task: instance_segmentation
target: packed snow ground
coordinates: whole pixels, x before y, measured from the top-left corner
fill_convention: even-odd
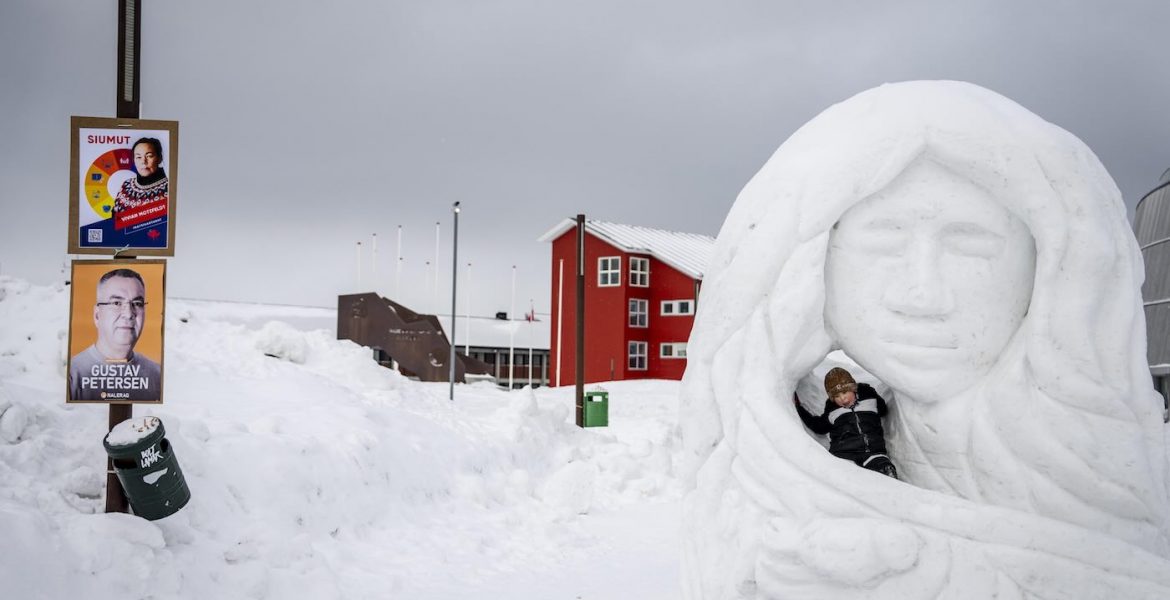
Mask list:
[[[572,424],[572,388],[504,391],[486,383],[457,386],[455,402],[447,400],[448,385],[413,382],[374,364],[367,349],[334,339],[334,330],[305,327],[328,322],[329,311],[171,300],[167,310],[164,406],[136,406],[135,414],[162,418],[193,497],[178,514],[153,523],[127,515],[103,513],[105,406],[64,404],[68,287],[41,287],[0,276],[0,536],[9,550],[0,565],[5,597],[115,599],[211,598],[598,599],[674,599],[679,597],[679,515],[677,383],[656,381],[610,383],[610,428],[579,429]]]

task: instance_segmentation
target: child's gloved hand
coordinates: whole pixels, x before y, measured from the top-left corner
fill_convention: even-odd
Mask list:
[[[875,389],[870,385],[866,383],[857,383],[857,396],[859,400],[868,399],[875,399],[879,397]]]

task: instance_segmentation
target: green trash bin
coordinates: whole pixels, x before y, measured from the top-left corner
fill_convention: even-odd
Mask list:
[[[603,390],[596,391],[587,391],[584,395],[584,427],[603,427],[608,426],[608,392]]]
[[[169,442],[165,437],[165,429],[160,419],[152,416],[129,419],[115,426],[105,437],[103,444],[114,465],[114,469],[134,514],[153,521],[172,515],[186,505],[190,498],[190,492]]]

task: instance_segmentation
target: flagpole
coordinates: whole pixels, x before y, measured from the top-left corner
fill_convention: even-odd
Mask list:
[[[400,279],[402,267],[402,227],[400,224],[397,228],[396,268],[395,275],[395,283],[393,292],[395,296],[395,301],[401,302],[403,298],[400,298]]]
[[[470,293],[471,271],[472,263],[468,262],[465,277],[465,354],[470,358]]]
[[[532,374],[533,370],[533,345],[532,326],[535,321],[535,312],[532,298],[530,300],[529,325],[528,336],[529,340],[528,365],[528,375],[529,385],[532,385],[533,378]]]
[[[456,377],[456,342],[455,322],[457,295],[456,296],[457,282],[458,231],[458,221],[460,210],[460,202],[456,201],[452,206],[454,223],[453,230],[453,247],[452,280],[451,310],[450,331],[451,336],[450,345],[450,355],[449,400],[454,400],[454,385]]]
[[[516,266],[512,265],[512,281],[510,310],[508,315],[510,320],[509,327],[510,336],[509,349],[509,390],[513,389],[514,385],[514,354],[515,320],[514,316],[515,298]]]

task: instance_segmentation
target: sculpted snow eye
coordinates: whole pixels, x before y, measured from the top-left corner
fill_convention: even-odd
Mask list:
[[[1004,237],[974,223],[957,223],[948,226],[941,232],[940,239],[942,248],[949,253],[970,257],[983,258],[990,258],[998,256],[1003,252],[1005,245]]]
[[[911,232],[901,224],[890,221],[881,221],[868,224],[864,229],[854,228],[841,235],[840,247],[847,249],[884,256],[895,256],[902,255],[906,250],[911,238]]]

